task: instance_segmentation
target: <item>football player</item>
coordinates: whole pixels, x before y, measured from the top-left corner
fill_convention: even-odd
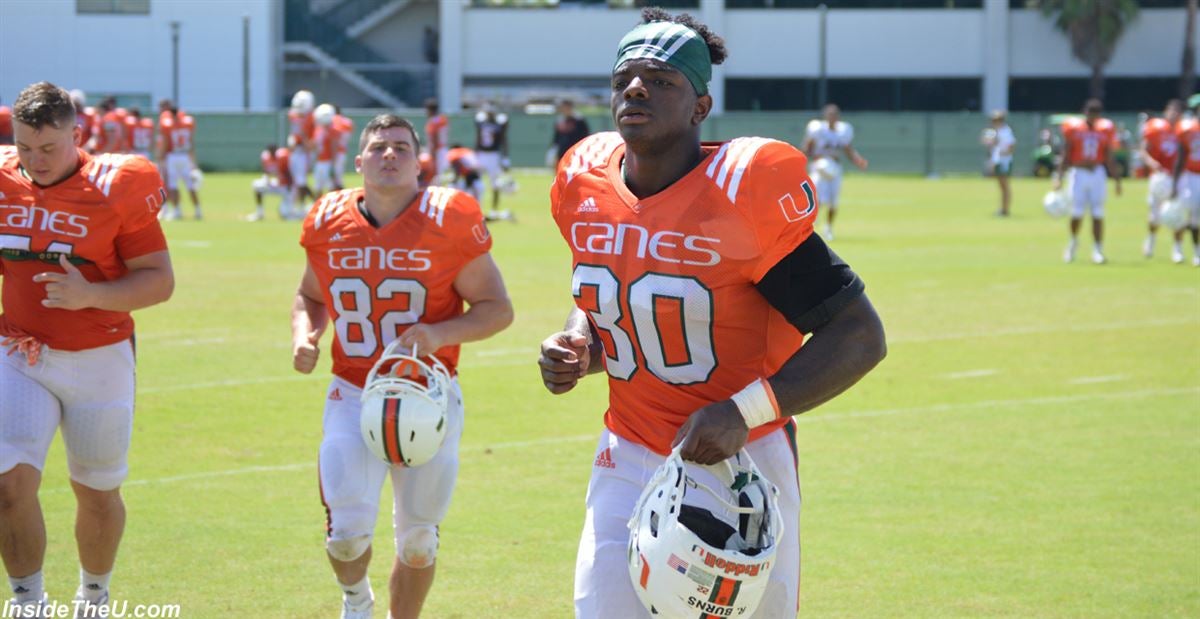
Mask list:
[[[1006,121],[1006,113],[1000,109],[991,113],[991,132],[987,145],[989,149],[989,163],[993,174],[996,178],[1001,191],[1001,207],[995,214],[1000,217],[1006,217],[1010,215],[1011,193],[1009,179],[1011,175],[1012,161],[1016,140],[1012,130]]]
[[[295,189],[291,181],[289,165],[289,152],[287,148],[280,148],[273,144],[269,144],[260,155],[263,176],[252,183],[256,206],[255,211],[246,217],[247,221],[261,221],[264,217],[263,194],[276,194],[281,196],[279,215],[282,220],[289,220],[298,216],[293,210],[292,204],[295,197]]]
[[[81,90],[75,89],[70,91],[70,95],[76,111],[76,125],[81,129],[80,143],[81,147],[90,152],[93,137],[98,128],[99,120],[95,109],[86,105],[86,94]]]
[[[1089,99],[1083,107],[1084,119],[1072,118],[1064,122],[1061,129],[1064,140],[1065,154],[1060,161],[1053,183],[1053,188],[1056,192],[1062,188],[1064,176],[1069,175],[1071,200],[1072,205],[1069,227],[1070,241],[1063,255],[1064,262],[1073,262],[1077,247],[1077,238],[1085,212],[1090,212],[1094,242],[1092,260],[1096,264],[1103,264],[1107,261],[1103,252],[1104,208],[1106,197],[1106,181],[1110,173],[1114,179],[1116,195],[1121,195],[1121,182],[1113,163],[1112,154],[1115,137],[1115,127],[1111,120],[1101,117],[1103,106],[1099,99]]]
[[[341,114],[340,106],[334,105],[335,113],[333,126],[338,133],[339,138],[336,149],[333,166],[334,182],[334,190],[340,190],[344,188],[344,175],[349,143],[354,127],[353,120]]]
[[[447,116],[439,111],[439,105],[437,99],[431,98],[425,101],[425,108],[427,115],[425,126],[425,137],[428,144],[428,151],[433,158],[436,168],[436,175],[443,175],[450,167],[448,158],[449,144],[449,120]]]
[[[81,564],[76,617],[107,616],[108,587],[126,518],[119,487],[127,476],[135,394],[132,311],[167,301],[175,284],[166,242],[156,216],[166,196],[154,165],[141,157],[117,154],[90,155],[78,148],[82,130],[75,124],[76,110],[67,92],[44,81],[23,89],[13,106],[16,146],[0,146],[0,186],[7,215],[0,219],[0,280],[2,284],[0,395],[0,551],[17,604],[36,608],[45,602],[42,570],[47,534],[37,494],[48,450],[57,429],[62,429],[72,487],[77,500],[75,535]],[[21,616],[45,616],[28,609]]]
[[[10,106],[0,105],[0,145],[11,145],[13,141],[12,114]]]
[[[1148,233],[1143,245],[1143,255],[1147,258],[1152,258],[1156,233],[1159,226],[1159,212],[1169,193],[1179,147],[1176,133],[1183,111],[1183,102],[1177,98],[1167,101],[1162,117],[1150,119],[1142,126],[1141,159],[1148,168],[1150,182],[1147,200],[1149,208]],[[1171,258],[1177,263],[1183,262],[1183,253],[1180,244],[1180,235],[1177,235]],[[1166,183],[1168,193],[1164,195],[1159,187]]]
[[[154,124],[151,119],[143,117],[139,107],[132,107],[126,119],[126,135],[127,139],[126,152],[142,156],[152,161],[154,160]]]
[[[179,185],[184,185],[188,191],[194,208],[194,219],[202,220],[202,210],[198,195],[198,168],[195,161],[195,122],[193,117],[172,105],[169,109],[170,116],[164,117],[160,116],[159,159],[165,162],[166,183],[171,207],[160,214],[161,218],[169,220],[181,220]]]
[[[305,207],[314,197],[308,181],[308,176],[312,169],[313,159],[315,155],[315,121],[314,117],[315,97],[311,91],[301,90],[295,93],[288,113],[289,125],[288,147],[290,154],[291,177],[297,189],[297,199],[296,206],[301,212],[305,212]]]
[[[842,169],[840,161],[843,155],[863,171],[867,168],[868,162],[852,146],[854,131],[852,125],[840,119],[840,108],[834,104],[827,104],[823,111],[823,120],[813,120],[806,126],[806,136],[803,148],[805,153],[812,161],[811,171],[817,192],[817,199],[826,211],[825,239],[833,240],[833,224],[838,207],[842,177]]]
[[[1195,94],[1188,99],[1187,104],[1193,113],[1192,117],[1180,122],[1176,132],[1178,148],[1178,153],[1174,167],[1171,199],[1179,199],[1187,207],[1188,219],[1186,228],[1190,230],[1193,243],[1193,266],[1200,267],[1200,94]],[[1177,245],[1182,241],[1182,229],[1176,236]],[[1182,250],[1180,253],[1178,262],[1182,262]]]
[[[398,339],[401,347],[438,358],[454,375],[461,343],[487,338],[505,328],[512,321],[512,309],[502,277],[489,252],[492,242],[477,202],[462,191],[441,187],[418,188],[420,142],[410,121],[386,113],[374,118],[363,130],[355,166],[363,175],[364,187],[327,194],[313,207],[304,224],[300,243],[307,252],[307,264],[292,309],[293,359],[295,369],[306,374],[314,369],[319,354],[317,344],[331,322],[333,327],[333,379],[327,394],[319,462],[321,495],[327,515],[326,550],[343,593],[343,618],[370,618],[374,599],[366,576],[382,484],[390,472],[394,493],[395,559],[389,586],[391,616],[395,619],[416,618],[434,579],[439,524],[446,515],[456,477],[463,416],[462,398],[455,379],[446,438],[433,460],[414,468],[388,465],[369,451],[360,431],[360,394],[369,371],[389,343]]]
[[[125,121],[127,114],[125,110],[116,106],[116,101],[114,97],[106,97],[100,106],[100,120],[97,132],[94,138],[94,145],[93,152],[100,153],[118,153],[123,152],[127,144],[126,127]]]
[[[883,329],[858,277],[813,231],[818,201],[803,153],[785,143],[765,138],[740,138],[721,143],[701,143],[701,126],[714,104],[707,90],[713,67],[727,57],[723,40],[688,15],[672,16],[657,8],[642,11],[644,21],[621,39],[611,78],[611,110],[617,131],[591,135],[572,148],[560,162],[551,194],[551,212],[573,256],[572,293],[576,302],[563,330],[542,341],[539,364],[544,385],[554,395],[570,391],[587,373],[608,372],[609,404],[587,493],[586,512],[575,571],[575,617],[650,617],[637,596],[627,568],[627,524],[645,482],[676,445],[684,459],[707,465],[724,461],[743,447],[780,492],[778,502],[786,532],[757,618],[794,616],[798,604],[800,498],[791,417],[828,401],[863,377],[886,354]]]
[[[335,188],[334,169],[334,161],[337,149],[342,140],[339,130],[334,124],[336,111],[333,105],[326,103],[318,106],[314,112],[314,152],[316,161],[313,167],[314,193],[318,197]]]
[[[495,106],[490,102],[484,102],[479,112],[475,115],[476,141],[475,151],[478,158],[480,171],[488,176],[488,185],[492,191],[490,220],[505,219],[499,209],[499,202],[501,189],[497,181],[501,175],[509,169],[507,132],[508,126],[508,115],[496,111]]]

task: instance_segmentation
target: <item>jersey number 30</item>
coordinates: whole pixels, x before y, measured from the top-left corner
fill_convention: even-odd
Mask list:
[[[581,298],[588,287],[595,292],[595,306],[588,313],[596,327],[608,335],[613,345],[611,351],[605,346],[606,370],[614,379],[629,380],[638,369],[638,361],[633,342],[636,340],[647,369],[663,382],[680,385],[692,384],[706,381],[716,366],[712,332],[713,305],[711,292],[694,277],[649,273],[641,276],[624,289],[622,284],[607,267],[579,264],[574,271],[572,284],[574,297]],[[623,317],[622,296],[626,296],[632,325],[632,334],[617,324]],[[677,342],[670,355],[667,342]],[[659,308],[674,308],[675,315],[663,315],[672,310]]]

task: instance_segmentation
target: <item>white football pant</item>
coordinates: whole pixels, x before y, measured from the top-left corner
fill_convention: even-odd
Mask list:
[[[606,429],[600,436],[587,493],[585,520],[578,551],[575,576],[575,619],[651,619],[650,615],[637,596],[628,569],[628,523],[641,492],[665,458],[641,445],[617,436]],[[777,562],[771,573],[767,589],[753,619],[779,619],[796,616],[800,581],[800,490],[795,457],[786,434],[795,425],[790,425],[746,445],[746,449],[759,469],[780,491],[778,502],[785,532],[777,550]]]
[[[1106,184],[1107,176],[1103,165],[1098,165],[1091,169],[1079,167],[1073,167],[1068,171],[1067,178],[1071,200],[1071,219],[1081,219],[1089,211],[1093,219],[1103,219],[1107,188]]]

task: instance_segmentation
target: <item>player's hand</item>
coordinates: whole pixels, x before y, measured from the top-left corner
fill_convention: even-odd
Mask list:
[[[75,266],[69,262],[65,254],[60,254],[58,265],[64,269],[65,273],[47,272],[36,274],[33,278],[34,282],[45,283],[46,298],[42,300],[42,306],[68,310],[76,310],[95,306],[95,284],[89,282]]]
[[[587,335],[576,332],[563,331],[553,335],[542,342],[539,363],[544,386],[553,394],[562,394],[574,388],[580,379],[587,375],[590,362],[590,354]]]
[[[1063,184],[1061,178],[1055,178],[1052,183],[1052,191],[1057,191],[1061,190]]]
[[[740,412],[730,399],[708,405],[691,414],[675,436],[671,446],[681,445],[681,457],[685,460],[706,465],[715,464],[735,455],[747,442],[749,430]]]
[[[320,336],[320,332],[312,331],[302,338],[295,341],[293,347],[293,365],[295,370],[304,374],[308,374],[312,372],[316,365],[319,358],[319,350],[318,343]]]
[[[861,170],[866,170],[869,164],[868,160],[860,156],[855,161],[856,166]]]
[[[415,350],[416,354],[422,356],[428,356],[447,344],[441,335],[437,325],[425,323],[414,323],[399,336],[400,345]]]

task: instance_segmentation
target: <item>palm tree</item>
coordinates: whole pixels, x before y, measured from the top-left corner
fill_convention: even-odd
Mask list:
[[[1091,68],[1090,96],[1104,100],[1104,66],[1109,62],[1119,39],[1127,27],[1136,17],[1139,9],[1137,0],[1034,0],[1042,13],[1055,20],[1055,26],[1066,34],[1070,40],[1073,55]]]
[[[1198,0],[1187,0],[1187,15],[1185,23],[1185,35],[1180,84],[1180,98],[1185,100],[1194,93],[1196,77],[1195,66],[1195,51],[1194,42],[1197,8]]]

